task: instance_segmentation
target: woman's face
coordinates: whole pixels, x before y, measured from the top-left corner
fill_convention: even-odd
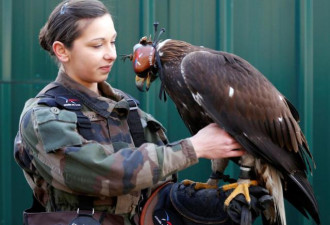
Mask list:
[[[74,40],[72,48],[68,50],[69,54],[68,61],[63,64],[66,73],[74,80],[88,88],[96,87],[98,83],[106,80],[117,56],[116,52],[115,41],[117,34],[112,20],[109,14],[93,19],[90,21],[82,21],[82,33],[80,37]]]

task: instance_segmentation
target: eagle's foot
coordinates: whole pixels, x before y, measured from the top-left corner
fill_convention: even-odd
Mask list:
[[[228,196],[224,203],[225,207],[228,207],[230,203],[237,195],[242,194],[245,196],[246,201],[250,204],[251,200],[249,192],[249,187],[252,186],[257,186],[258,184],[256,180],[245,179],[241,179],[236,183],[229,184],[227,185],[223,185],[222,188],[223,191],[227,191],[231,189],[234,189],[232,193]]]
[[[182,183],[184,186],[188,186],[194,184],[194,188],[195,190],[206,189],[216,189],[219,187],[216,185],[211,185],[207,183],[205,183],[197,182],[186,179],[187,180],[183,180]]]

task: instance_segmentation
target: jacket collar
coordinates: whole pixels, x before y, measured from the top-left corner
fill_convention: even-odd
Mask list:
[[[72,94],[80,99],[82,103],[100,115],[104,117],[109,117],[112,112],[115,111],[119,112],[120,116],[127,116],[129,109],[129,105],[124,98],[124,96],[117,92],[112,88],[110,84],[105,81],[98,84],[98,87],[103,96],[101,96],[82,85],[71,79],[61,68],[55,81],[64,87]]]

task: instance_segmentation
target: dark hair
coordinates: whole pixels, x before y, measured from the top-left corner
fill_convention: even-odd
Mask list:
[[[97,0],[68,0],[62,2],[53,10],[48,19],[46,23],[40,31],[39,36],[39,42],[42,48],[49,52],[51,55],[55,55],[53,51],[52,46],[55,41],[59,41],[63,43],[66,47],[70,49],[74,40],[80,36],[82,28],[78,22],[82,19],[91,19],[95,18],[100,17],[106,14],[110,14],[107,9],[103,3]]]

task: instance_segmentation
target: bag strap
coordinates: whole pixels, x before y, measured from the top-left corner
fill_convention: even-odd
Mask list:
[[[127,120],[131,135],[133,139],[133,141],[136,147],[140,147],[143,143],[146,143],[143,126],[142,127],[141,119],[138,113],[138,106],[140,105],[139,101],[127,93],[121,90],[114,88],[115,91],[121,94],[128,103],[129,104],[130,112],[129,112]]]
[[[130,113],[128,114],[128,118],[127,120],[131,135],[132,135],[133,141],[136,147],[140,147],[142,144],[146,142],[145,136],[144,133],[144,129],[143,129],[140,117],[138,113],[138,101],[132,98],[125,98],[126,100],[129,104],[130,109]]]
[[[91,122],[88,117],[84,115],[81,111],[75,111],[75,112],[77,116],[77,123],[78,131],[85,139],[89,140],[93,140],[95,136],[94,135],[91,128],[92,128]]]

